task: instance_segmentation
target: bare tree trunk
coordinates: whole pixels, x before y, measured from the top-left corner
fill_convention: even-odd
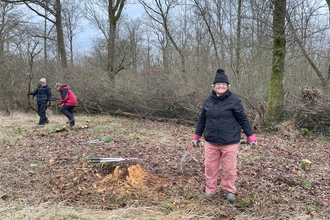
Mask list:
[[[139,1],[143,6],[146,12],[150,18],[162,26],[168,38],[174,47],[177,52],[179,53],[181,64],[181,68],[182,72],[185,72],[185,66],[186,66],[185,62],[185,57],[182,48],[180,48],[174,39],[172,34],[171,34],[168,22],[169,11],[176,3],[175,1],[165,0],[167,1],[158,0],[154,0],[155,3],[157,8],[155,9],[143,0],[139,0]]]
[[[212,42],[213,47],[215,52],[217,66],[220,67],[220,61],[218,51],[217,45],[215,40],[213,32],[211,28],[211,26],[207,18],[207,14],[209,18],[210,17],[209,12],[209,10],[207,6],[204,7],[206,8],[202,8],[202,7],[199,0],[194,0],[195,4],[197,7],[207,27],[207,29],[210,35]]]
[[[74,63],[74,59],[73,46],[73,39],[72,34],[71,32],[69,40],[70,48],[70,63],[72,67]]]
[[[74,47],[73,42],[74,38],[79,31],[78,26],[78,24],[82,17],[81,5],[81,1],[79,0],[62,0],[62,18],[63,16],[62,22],[64,29],[64,36],[68,39],[69,49],[69,53],[70,65],[73,66],[74,64]]]
[[[3,35],[1,31],[0,32],[0,61],[1,63],[4,57],[4,44],[5,44]]]
[[[19,3],[23,3],[31,10],[37,14],[37,15],[42,17],[53,23],[56,27],[57,37],[58,53],[60,54],[60,58],[62,66],[63,69],[67,68],[67,61],[63,33],[61,11],[61,1],[59,0],[55,0],[54,4],[51,6],[55,7],[53,9],[48,6],[50,6],[49,1],[39,0],[1,0],[1,1],[10,3],[15,4]],[[55,20],[53,20],[49,17],[44,14],[33,8],[28,4],[30,3],[42,7],[44,10],[48,12],[55,17]]]
[[[44,39],[43,37],[44,45],[44,64],[47,65],[48,56],[47,43],[47,37],[46,39],[47,33],[47,20],[45,17],[44,21]],[[46,17],[47,12],[45,9],[45,15]]]
[[[55,0],[55,23],[57,35],[58,50],[60,54],[62,68],[67,68],[67,60],[65,46],[63,30],[62,23],[62,17],[61,13],[62,7],[61,9],[61,4],[60,0]]]
[[[234,73],[237,79],[238,79],[239,75],[240,75],[241,61],[240,55],[241,51],[241,23],[242,15],[241,17],[242,9],[242,0],[239,0],[238,2],[238,6],[237,23],[237,31],[236,29],[237,37],[236,54],[236,63],[234,71]]]
[[[18,24],[18,19],[12,16],[9,16],[14,7],[9,3],[3,2],[5,3],[1,3],[0,16],[0,61],[2,61],[5,55],[5,46],[7,43],[7,48],[9,43],[8,40],[10,35],[10,31],[12,31]]]
[[[26,108],[30,109],[29,108],[37,112],[38,113],[37,109],[35,107],[31,102],[31,99],[29,94],[31,91],[31,81],[33,78],[33,67],[35,55],[36,56],[41,52],[41,48],[39,51],[34,51],[37,49],[38,43],[37,41],[34,45],[30,45],[32,46],[31,50],[28,51],[29,57],[29,66],[28,83],[28,90],[27,94],[28,102],[28,107]]]
[[[330,0],[326,0],[327,6],[328,4],[329,14],[330,12]],[[329,26],[330,24],[330,15],[329,17]]]
[[[115,83],[115,75],[124,67],[120,66],[116,71],[115,66],[115,57],[116,53],[115,48],[116,33],[116,29],[117,23],[120,17],[125,4],[125,0],[109,0],[108,8],[109,28],[109,32],[108,36],[109,36],[107,47],[108,47],[108,56],[107,69],[110,82],[113,86]]]
[[[286,13],[286,18],[293,35],[293,36],[295,40],[299,46],[305,58],[306,58],[308,62],[312,67],[321,81],[321,83],[323,87],[326,91],[330,88],[328,88],[329,81],[323,76],[321,72],[317,67],[316,65],[310,57],[307,52],[301,41],[298,37],[295,29],[288,13]]]
[[[286,44],[285,25],[286,4],[286,0],[274,0],[273,23],[273,36],[274,40],[273,45],[273,51],[272,70],[270,80],[270,87],[268,95],[268,101],[267,116],[266,121],[268,125],[270,125],[275,122],[275,123],[281,120],[283,115],[283,86],[285,59],[285,48]]]
[[[107,69],[110,81],[114,83],[115,81],[114,65],[115,59],[114,61],[115,51],[115,47],[116,29],[115,14],[113,13],[112,6],[112,0],[110,0],[109,3],[108,15],[109,17],[109,30],[108,37],[109,35],[107,46],[108,60],[107,65]]]

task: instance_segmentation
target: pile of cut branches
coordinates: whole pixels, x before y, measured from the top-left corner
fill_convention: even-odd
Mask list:
[[[301,96],[303,105],[297,110],[295,120],[297,128],[305,128],[314,133],[325,134],[330,134],[330,102],[323,97],[319,89],[312,87],[313,88],[303,87]]]

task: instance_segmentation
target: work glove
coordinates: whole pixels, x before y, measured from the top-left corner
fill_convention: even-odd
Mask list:
[[[59,103],[57,106],[59,108],[61,108],[64,104]]]
[[[51,102],[50,101],[46,103],[48,104],[46,105],[51,106]]]
[[[199,146],[200,140],[199,141],[200,136],[196,134],[195,133],[191,142],[191,146],[192,144],[194,148],[195,147]]]
[[[256,139],[254,134],[251,135],[247,137],[247,141],[249,144],[253,144],[257,146],[258,144],[257,140]]]

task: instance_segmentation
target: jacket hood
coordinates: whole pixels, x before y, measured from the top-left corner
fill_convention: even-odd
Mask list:
[[[70,89],[68,85],[62,85],[59,89],[58,91],[60,92],[61,91],[64,89]]]

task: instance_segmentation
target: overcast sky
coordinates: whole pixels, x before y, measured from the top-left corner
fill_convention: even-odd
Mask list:
[[[75,48],[79,50],[88,50],[91,48],[92,44],[92,39],[99,34],[101,33],[91,26],[87,20],[84,20],[82,23],[84,30],[82,33],[80,33],[74,41],[75,45]],[[130,5],[126,5],[123,11],[124,14],[128,14],[130,18],[136,18],[141,16],[144,10],[141,4],[128,4]]]

